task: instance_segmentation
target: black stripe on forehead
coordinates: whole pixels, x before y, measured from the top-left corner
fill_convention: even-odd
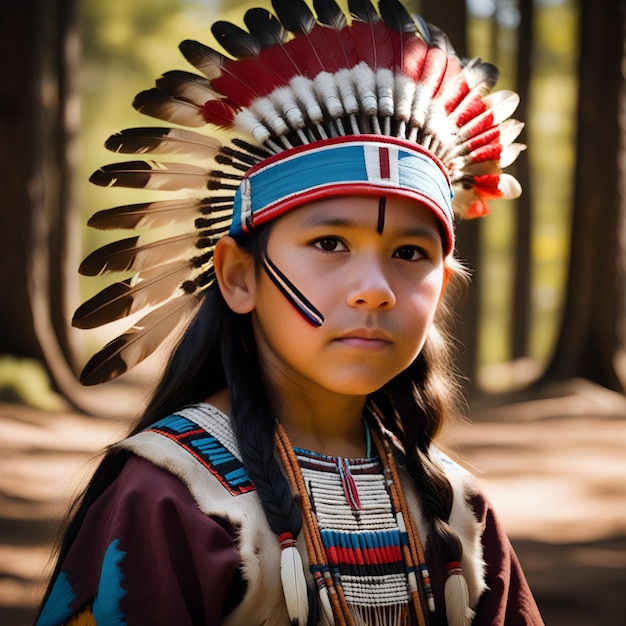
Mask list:
[[[382,235],[384,229],[386,208],[386,197],[382,196],[379,199],[378,211],[377,232]]]

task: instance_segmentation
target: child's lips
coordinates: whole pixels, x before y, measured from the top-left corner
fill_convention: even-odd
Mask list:
[[[357,328],[346,332],[340,335],[337,340],[343,344],[360,348],[375,349],[385,347],[392,343],[391,337],[386,333],[380,329],[364,328]]]

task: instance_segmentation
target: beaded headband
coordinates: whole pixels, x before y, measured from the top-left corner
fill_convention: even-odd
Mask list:
[[[322,140],[282,152],[265,160],[247,172],[235,196],[233,218],[229,234],[235,236],[273,219],[307,202],[330,196],[353,195],[398,196],[410,198],[429,207],[436,216],[444,234],[444,248],[446,255],[452,250],[454,241],[453,214],[451,203],[452,194],[447,173],[436,157],[420,146],[392,137],[361,135]]]
[[[97,384],[119,376],[153,353],[168,337],[191,322],[208,288],[214,283],[213,252],[217,240],[228,233],[237,236],[312,199],[342,194],[397,195],[412,198],[431,209],[439,221],[445,253],[450,253],[454,245],[453,219],[485,216],[490,198],[515,198],[522,192],[518,181],[501,170],[515,160],[524,146],[515,142],[524,124],[511,118],[520,98],[513,91],[490,92],[497,80],[497,68],[478,59],[460,61],[442,30],[409,15],[398,0],[378,0],[378,12],[369,0],[348,0],[351,21],[334,0],[313,0],[314,13],[303,0],[272,0],[275,15],[261,8],[249,9],[244,18],[247,30],[220,20],[211,29],[228,56],[191,39],[180,44],[183,55],[201,74],[178,70],[164,73],[153,88],[137,95],[133,104],[140,111],[178,126],[127,129],[110,137],[105,145],[114,152],[155,155],[159,160],[136,160],[103,166],[90,177],[94,184],[182,192],[169,199],[119,207],[95,213],[88,225],[101,229],[157,229],[176,224],[177,234],[143,242],[137,235],[114,242],[91,253],[78,270],[85,275],[131,271],[134,278],[114,283],[80,306],[71,322],[78,328],[93,328],[150,308],[142,319],[92,357],[81,374],[83,384]],[[225,144],[208,134],[181,128],[208,125],[228,130],[231,139]],[[273,275],[286,280],[277,267]],[[160,160],[167,153],[175,159]]]

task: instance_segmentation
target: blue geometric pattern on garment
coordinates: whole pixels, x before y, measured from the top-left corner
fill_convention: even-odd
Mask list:
[[[172,415],[156,422],[147,430],[167,437],[182,447],[213,474],[232,495],[239,495],[254,490],[255,488],[242,463],[218,438],[204,430],[200,425],[189,419],[178,415]]]
[[[40,616],[35,626],[53,626],[64,623],[72,616],[73,612],[69,605],[75,600],[75,595],[69,582],[67,574],[61,571],[57,577],[48,599]]]
[[[108,547],[103,560],[99,586],[92,610],[96,623],[108,626],[124,626],[127,624],[119,604],[127,593],[122,586],[124,576],[120,565],[126,553],[119,549],[120,539],[115,539]]]

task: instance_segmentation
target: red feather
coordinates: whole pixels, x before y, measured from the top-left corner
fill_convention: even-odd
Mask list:
[[[464,215],[464,219],[472,219],[480,217],[485,217],[490,213],[488,204],[482,200],[477,199],[468,207]]]
[[[412,33],[403,33],[401,36],[403,40],[403,55],[402,53],[403,72],[414,79],[422,74],[428,51],[428,46],[420,37]]]
[[[482,147],[492,143],[498,143],[500,138],[500,132],[499,127],[492,127],[486,131],[472,138],[463,144],[466,151],[468,153],[472,152]]]
[[[452,117],[458,127],[462,127],[469,123],[473,119],[484,112],[487,108],[483,100],[478,96],[466,99],[467,101],[462,103],[457,109]]]
[[[419,79],[427,94],[432,98],[438,90],[445,75],[448,61],[448,57],[444,51],[436,47],[428,47],[428,49],[421,73]]]
[[[488,161],[499,161],[502,153],[502,145],[498,143],[490,143],[471,151],[469,155],[472,163]]]
[[[479,198],[483,200],[495,199],[501,197],[502,193],[498,187],[500,179],[500,174],[485,174],[487,175],[475,176],[474,179],[474,189]]]
[[[295,60],[298,66],[299,73],[308,77],[313,78],[321,72],[326,71],[332,72],[336,71],[342,67],[341,63],[333,56],[328,54],[329,43],[327,37],[326,28],[317,23],[308,34],[298,34],[291,40],[285,44],[285,48],[291,58]]]
[[[328,49],[332,58],[336,60],[337,64],[337,69],[350,68],[358,64],[360,60],[356,51],[354,41],[349,29],[347,27],[340,30],[324,26],[319,26],[326,31],[326,38],[328,45]]]
[[[235,61],[227,59],[222,66],[222,75],[211,82],[214,89],[224,95],[237,107],[247,107],[254,98],[265,96],[277,87],[282,85],[273,73],[269,71],[260,59],[246,59]]]
[[[392,68],[394,60],[394,49],[391,36],[394,32],[381,22],[363,22],[355,20],[351,25],[350,30],[354,43],[355,52],[360,61],[364,61],[369,66],[374,69],[381,68]]]
[[[221,127],[228,128],[232,126],[236,112],[236,108],[224,101],[210,100],[205,103],[202,109],[203,115],[207,122]]]
[[[460,141],[466,141],[483,133],[491,129],[494,125],[494,118],[491,110],[486,110],[459,129],[459,137]]]

